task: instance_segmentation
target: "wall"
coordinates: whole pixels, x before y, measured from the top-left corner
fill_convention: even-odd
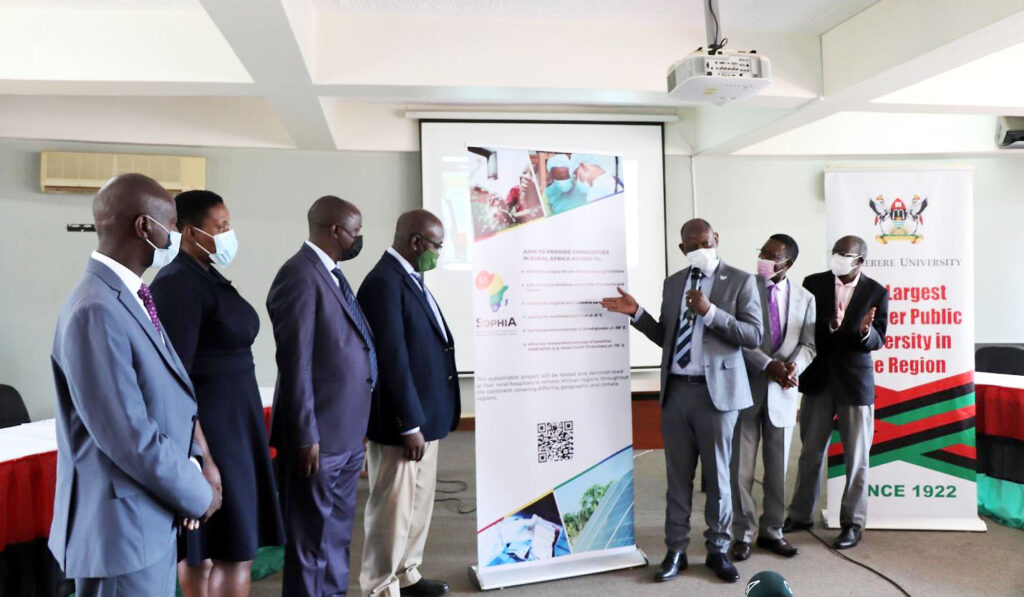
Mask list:
[[[65,223],[91,223],[91,196],[42,194],[39,190],[39,151],[62,150],[204,155],[207,159],[207,187],[224,196],[240,241],[239,257],[223,272],[261,314],[261,331],[254,348],[259,385],[273,385],[275,376],[273,336],[264,305],[268,288],[279,266],[299,248],[306,235],[305,213],[312,201],[323,194],[335,194],[354,202],[363,213],[365,244],[364,253],[345,268],[354,285],[359,283],[391,241],[397,215],[420,204],[419,155],[406,152],[305,152],[289,150],[203,149],[118,146],[72,143],[0,140],[0,215],[5,226],[0,238],[0,335],[0,382],[15,386],[22,394],[33,420],[53,416],[53,382],[48,357],[59,307],[80,275],[86,258],[95,246],[95,234],[64,232]]]

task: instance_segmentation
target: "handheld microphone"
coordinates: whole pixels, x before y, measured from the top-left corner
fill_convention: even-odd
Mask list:
[[[690,278],[690,290],[698,290],[702,273],[700,269],[695,267],[691,267]],[[688,321],[693,322],[696,317],[696,313],[688,306],[684,314]]]

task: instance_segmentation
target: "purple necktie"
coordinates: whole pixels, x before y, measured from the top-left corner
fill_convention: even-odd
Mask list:
[[[777,297],[778,285],[774,284],[769,287],[770,300],[769,307],[769,315],[771,331],[772,345],[773,352],[777,351],[781,345],[782,341],[781,326]]]
[[[161,326],[158,319],[157,310],[150,290],[147,285],[143,283],[140,287],[137,293],[142,300],[146,310],[156,330],[158,336],[162,336]]]

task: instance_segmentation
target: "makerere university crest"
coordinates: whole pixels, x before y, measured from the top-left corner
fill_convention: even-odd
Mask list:
[[[899,196],[888,205],[885,199],[881,194],[873,199],[869,199],[869,206],[875,214],[875,224],[880,232],[875,239],[883,244],[893,241],[909,241],[917,244],[923,237],[920,231],[924,224],[922,214],[928,204],[928,199],[913,195],[909,209]]]

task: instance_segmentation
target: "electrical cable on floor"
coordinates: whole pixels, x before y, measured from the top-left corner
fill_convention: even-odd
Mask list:
[[[807,529],[807,532],[820,542],[827,548],[836,555],[847,561],[863,568],[871,572],[891,584],[902,594],[908,597],[912,597],[898,582],[876,569],[868,565],[854,559],[834,548],[827,540],[815,533],[813,529]],[[762,480],[754,478],[754,482],[763,486]]]
[[[439,488],[435,489],[435,493],[442,494],[456,494],[464,492],[469,488],[468,483],[460,480],[449,480],[437,479],[437,485],[448,484],[455,484],[459,489],[443,489]],[[435,503],[452,502],[456,502],[456,512],[461,515],[470,514],[476,512],[476,507],[466,508],[462,507],[463,499],[456,497],[447,497],[439,498],[435,497]]]

